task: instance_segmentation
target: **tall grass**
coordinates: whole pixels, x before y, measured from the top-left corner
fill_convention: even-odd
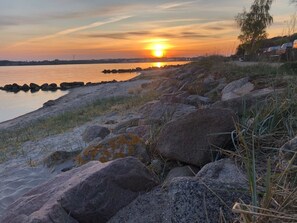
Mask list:
[[[234,212],[241,214],[243,222],[255,222],[259,223],[274,222],[297,222],[297,169],[296,165],[297,152],[296,148],[292,148],[293,151],[280,151],[281,146],[296,136],[297,126],[297,87],[296,82],[288,84],[287,91],[283,94],[278,94],[273,97],[268,99],[263,103],[246,112],[247,115],[241,119],[240,123],[237,124],[238,142],[237,149],[237,157],[240,157],[246,168],[249,180],[252,200],[252,205],[248,205],[241,203],[237,203],[234,207]]]

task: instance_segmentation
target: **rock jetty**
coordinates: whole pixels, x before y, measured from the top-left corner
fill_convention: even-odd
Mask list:
[[[112,83],[116,83],[117,81],[115,80],[111,80],[113,81],[106,81],[91,83],[93,82],[87,82],[86,84],[83,82],[62,82],[58,87],[58,84],[54,83],[49,83],[51,84],[46,83],[39,85],[35,83],[20,85],[16,83],[10,84],[6,84],[5,86],[1,87],[0,86],[0,90],[2,90],[8,92],[18,93],[20,91],[28,92],[29,91],[33,93],[41,90],[42,91],[52,91],[63,90],[67,90],[80,87],[89,86],[93,86],[103,84]]]

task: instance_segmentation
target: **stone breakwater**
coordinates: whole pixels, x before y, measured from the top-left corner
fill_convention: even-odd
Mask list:
[[[2,87],[0,87],[0,90],[17,93],[20,91],[28,92],[29,91],[34,92],[32,93],[37,92],[41,90],[44,91],[51,91],[64,90],[68,90],[74,88],[86,86],[93,86],[103,84],[112,83],[116,83],[117,81],[115,80],[111,80],[113,81],[105,81],[93,83],[91,82],[83,83],[85,82],[63,82],[59,85],[55,83],[50,83],[52,84],[45,83],[41,85],[39,85],[35,83],[20,85],[16,83],[10,84],[8,84]]]
[[[183,66],[178,64],[176,65],[167,65],[160,67],[153,67],[143,68],[139,67],[128,69],[106,69],[101,72],[105,74],[114,73],[133,73],[137,72],[146,71],[159,70],[173,68],[177,68],[181,66]]]

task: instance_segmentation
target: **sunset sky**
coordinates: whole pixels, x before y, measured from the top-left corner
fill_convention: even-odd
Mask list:
[[[71,59],[84,59],[150,57],[152,48],[157,44],[165,48],[167,56],[195,56],[215,53],[230,54],[234,52],[238,43],[237,38],[239,31],[234,21],[234,16],[244,8],[248,8],[253,1],[249,0],[198,0],[192,1],[144,0],[27,0],[0,0],[0,59],[18,60]],[[289,4],[290,0],[275,0],[271,13],[274,17],[274,24],[268,31],[270,37],[280,35],[287,34],[288,27],[287,23],[296,10],[295,6]]]

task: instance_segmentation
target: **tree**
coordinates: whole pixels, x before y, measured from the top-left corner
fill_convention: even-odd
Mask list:
[[[242,44],[245,48],[245,52],[250,55],[252,55],[256,52],[257,48],[257,44],[259,41],[267,38],[266,28],[273,23],[273,17],[269,14],[273,0],[254,0],[254,3],[251,5],[249,13],[244,8],[243,12],[238,14],[235,19],[239,27],[240,27],[241,33],[238,37]]]

